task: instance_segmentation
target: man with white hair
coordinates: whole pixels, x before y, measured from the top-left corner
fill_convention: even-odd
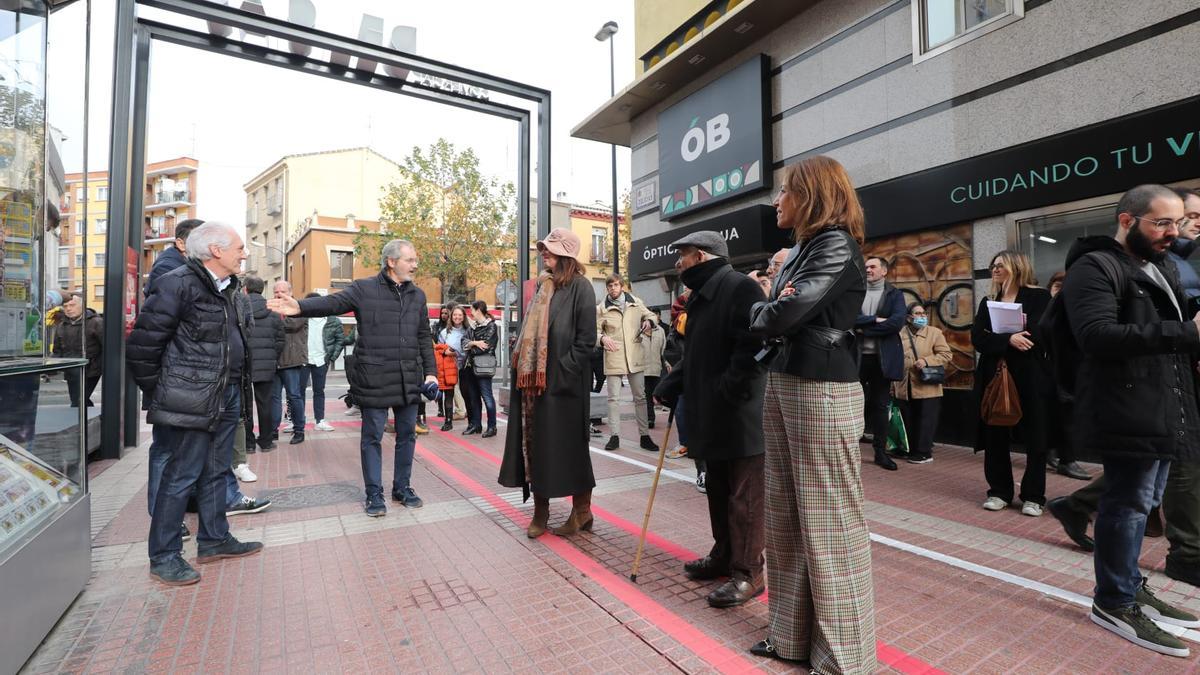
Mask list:
[[[437,375],[425,293],[413,282],[419,261],[412,242],[396,239],[383,247],[380,273],[374,277],[357,280],[339,293],[299,301],[289,295],[268,300],[269,308],[286,316],[321,317],[355,312],[358,328],[358,338],[352,372],[347,373],[351,394],[360,404],[362,421],[360,451],[366,497],[364,509],[367,516],[378,517],[387,515],[383,496],[381,442],[390,408],[395,416],[395,445],[392,499],[409,508],[419,508],[424,504],[410,484],[416,435],[415,428],[421,395],[431,400],[437,391]]]
[[[240,433],[241,395],[248,372],[248,358],[241,305],[235,299],[239,284],[236,275],[246,257],[243,240],[229,225],[208,222],[194,229],[186,241],[188,261],[152,283],[127,344],[127,360],[132,375],[148,401],[148,422],[168,427],[171,446],[156,496],[149,536],[150,575],[169,586],[198,583],[201,575],[182,558],[182,521],[189,495],[195,490],[199,513],[198,563],[252,554],[262,549],[260,542],[240,542],[228,532],[226,474],[231,464],[234,433]]]

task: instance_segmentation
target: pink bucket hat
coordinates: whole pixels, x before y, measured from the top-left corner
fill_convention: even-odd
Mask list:
[[[558,257],[573,258],[586,265],[586,261],[581,258],[582,252],[581,242],[578,236],[570,230],[563,228],[556,228],[549,233],[546,238],[536,243],[539,251],[546,250]]]

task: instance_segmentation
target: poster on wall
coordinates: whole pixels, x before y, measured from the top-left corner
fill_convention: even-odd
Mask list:
[[[921,302],[930,316],[930,325],[941,329],[953,353],[953,360],[947,368],[945,387],[953,389],[972,389],[975,358],[970,332],[975,308],[972,247],[972,229],[970,224],[962,224],[943,230],[916,232],[868,241],[864,248],[865,255],[881,257],[889,263],[888,281],[904,292],[906,306],[913,302]]]

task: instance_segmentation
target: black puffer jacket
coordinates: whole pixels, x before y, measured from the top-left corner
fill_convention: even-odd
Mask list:
[[[92,309],[87,308],[81,316],[75,319],[67,318],[65,312],[61,314],[62,320],[57,326],[55,334],[54,354],[59,357],[80,358],[84,356],[83,346],[86,342],[88,362],[84,373],[87,378],[100,378],[102,370],[103,318]]]
[[[859,244],[841,227],[829,227],[794,247],[776,276],[771,293],[772,300],[755,304],[751,311],[751,331],[770,339],[783,338],[769,370],[820,381],[857,382],[859,378],[858,349],[853,332],[865,295],[865,267]],[[789,282],[797,292],[785,298],[778,295]]]
[[[245,347],[248,318],[241,313],[243,305],[235,300],[239,284],[235,276],[223,292],[219,292],[209,272],[196,259],[188,259],[185,265],[164,275],[151,285],[126,347],[127,364],[136,383],[146,395],[149,423],[215,432],[230,371],[230,321],[235,321]],[[241,367],[243,381],[238,383],[244,392],[248,378],[248,368]],[[243,349],[243,363],[250,357]]]
[[[1080,447],[1100,454],[1145,459],[1161,458],[1190,462],[1200,461],[1200,417],[1197,406],[1196,354],[1200,351],[1200,333],[1195,322],[1179,316],[1176,306],[1187,307],[1173,267],[1168,260],[1155,265],[1173,287],[1174,301],[1111,236],[1095,236],[1080,239],[1068,253],[1066,278],[1061,292],[1070,326],[1082,357],[1075,382],[1075,411]],[[1086,254],[1095,251],[1112,256],[1124,269],[1122,288],[1105,270],[1101,262]]]
[[[283,349],[285,340],[283,322],[280,316],[267,308],[266,300],[262,294],[254,293],[248,295],[254,323],[250,329],[248,339],[251,362],[251,382],[271,381],[275,375],[277,362]]]
[[[338,315],[353,311],[358,325],[358,335],[353,370],[348,376],[352,396],[365,408],[385,408],[416,403],[420,401],[420,388],[427,376],[436,377],[432,334],[429,327],[427,302],[424,292],[411,281],[398,285],[382,272],[373,278],[357,280],[343,291],[328,296],[299,300],[300,316],[311,317]]]

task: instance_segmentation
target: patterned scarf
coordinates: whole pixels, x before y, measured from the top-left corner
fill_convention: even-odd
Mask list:
[[[526,481],[527,485],[531,475],[530,457],[531,453],[535,402],[546,390],[546,374],[548,355],[548,330],[550,321],[549,310],[554,291],[554,284],[549,273],[543,272],[539,277],[538,290],[525,317],[525,321],[516,346],[516,357],[517,387],[522,393],[522,448],[524,457]]]

